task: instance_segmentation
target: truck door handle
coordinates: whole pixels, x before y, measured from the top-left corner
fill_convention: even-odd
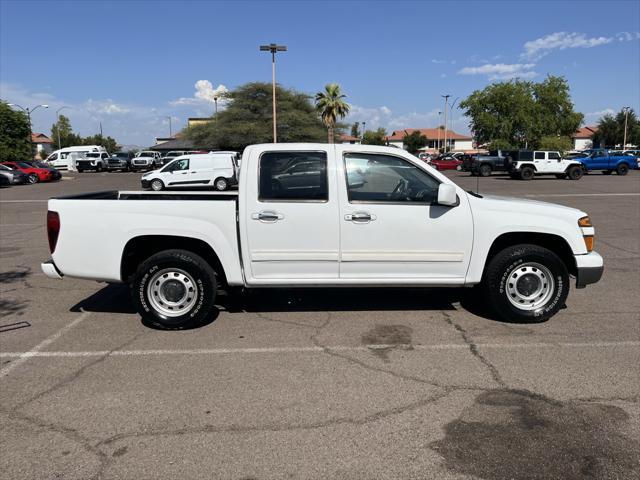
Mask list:
[[[255,220],[259,220],[265,222],[273,222],[284,219],[284,215],[273,211],[263,211],[256,213],[252,213],[251,218]]]
[[[376,220],[377,217],[367,212],[356,212],[352,214],[348,214],[344,217],[346,221],[350,221],[358,223],[367,223]]]

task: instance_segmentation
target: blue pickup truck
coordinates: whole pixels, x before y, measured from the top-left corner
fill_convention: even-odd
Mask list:
[[[613,155],[606,149],[588,149],[570,158],[581,162],[587,171],[601,170],[603,174],[610,174],[614,171],[619,175],[625,175],[631,170],[639,168],[639,161],[636,157],[628,155]]]

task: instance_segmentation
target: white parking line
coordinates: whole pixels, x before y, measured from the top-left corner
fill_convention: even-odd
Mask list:
[[[17,355],[13,355],[13,357],[18,357],[18,359],[12,362],[3,368],[0,369],[0,378],[4,378],[7,374],[30,358],[39,355],[40,351],[58,339],[68,331],[77,325],[90,315],[92,312],[84,312],[74,320],[40,343],[27,352],[22,352]]]
[[[587,193],[583,194],[530,194],[524,195],[527,197],[589,197],[612,196],[640,196],[640,193]]]
[[[255,354],[304,353],[321,353],[326,350],[338,352],[355,352],[395,348],[403,350],[421,350],[425,351],[444,350],[466,350],[470,347],[466,344],[444,344],[422,345],[396,344],[376,344],[363,346],[328,346],[324,348],[319,346],[295,347],[270,347],[203,349],[181,349],[94,351],[38,351],[32,350],[28,352],[0,352],[0,358],[29,358],[33,357],[52,358],[69,358],[107,356],[117,357],[122,356],[204,355]],[[477,348],[506,350],[512,349],[553,348],[606,348],[629,347],[640,347],[640,341],[615,341],[613,342],[591,342],[577,343],[571,342],[555,343],[481,344],[477,344]]]
[[[0,200],[0,203],[44,203],[48,202],[48,200]]]

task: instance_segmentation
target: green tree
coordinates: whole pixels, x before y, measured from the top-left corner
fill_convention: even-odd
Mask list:
[[[364,132],[363,139],[362,143],[369,145],[386,145],[387,143],[385,139],[386,135],[386,132],[384,128],[379,128],[374,131],[368,130]]]
[[[51,138],[57,149],[58,143],[58,135],[59,133],[60,148],[64,148],[83,144],[81,137],[73,132],[69,118],[61,114],[59,118],[51,127]]]
[[[351,107],[343,100],[347,96],[342,94],[340,87],[337,83],[326,84],[324,91],[316,93],[315,98],[316,109],[328,131],[328,143],[334,143],[334,131],[336,124],[338,118],[344,118],[348,113]]]
[[[428,140],[419,130],[415,130],[404,137],[403,142],[407,151],[412,154],[416,154],[419,150],[421,148],[427,145]]]
[[[196,148],[210,148],[241,151],[249,144],[273,142],[272,125],[272,87],[270,83],[252,82],[239,87],[228,94],[229,102],[227,108],[219,112],[214,121],[187,129],[184,134],[195,143]],[[276,86],[278,139],[281,142],[321,142],[325,137],[325,129],[310,101],[310,96],[292,89],[287,89]]]
[[[471,126],[478,143],[498,143],[520,148],[537,148],[542,138],[550,135],[561,136],[570,136],[577,130],[583,119],[583,115],[574,111],[567,81],[563,77],[549,76],[542,82],[538,83],[516,80],[491,84],[482,90],[476,90],[459,105],[471,120]]]
[[[6,102],[0,102],[0,161],[13,161],[18,160],[31,159],[30,150],[30,138],[29,140],[30,128],[28,119],[25,113],[13,110]]]
[[[571,137],[567,136],[548,135],[541,138],[539,143],[538,148],[542,150],[551,150],[558,151],[562,153],[566,152],[571,150],[573,146]]]
[[[594,146],[599,145],[607,147],[614,147],[623,143],[624,139],[625,113],[624,108],[614,116],[608,114],[602,117],[598,123],[598,129],[593,138]],[[630,109],[627,115],[627,143],[636,145],[640,144],[640,122],[633,109]]]
[[[99,145],[105,148],[107,152],[112,153],[117,151],[117,144],[116,140],[109,136],[104,137],[102,134],[97,134],[92,136],[88,136],[82,139],[82,145]]]
[[[351,127],[351,136],[354,137],[358,138],[360,137],[359,122],[355,122]]]

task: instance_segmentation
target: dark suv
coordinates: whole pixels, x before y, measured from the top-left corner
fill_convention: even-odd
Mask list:
[[[131,166],[131,162],[132,154],[125,152],[116,152],[109,157],[106,168],[110,171],[118,170],[125,171],[129,171]]]

